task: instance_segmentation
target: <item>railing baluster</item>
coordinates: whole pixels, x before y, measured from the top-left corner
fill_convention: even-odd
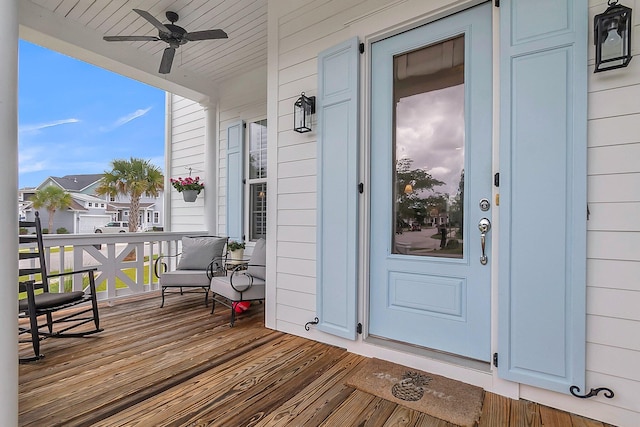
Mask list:
[[[154,291],[159,289],[158,283],[154,283],[154,254],[175,254],[180,252],[181,240],[183,236],[193,236],[207,234],[199,230],[199,232],[158,232],[110,234],[55,235],[44,235],[45,255],[50,274],[56,271],[62,272],[66,269],[78,269],[89,266],[96,266],[98,269],[97,286],[105,289],[97,294],[100,300],[107,300],[114,299],[121,295]],[[118,272],[127,269],[134,272],[134,280],[139,286],[118,292],[116,285]],[[122,264],[116,261],[118,257],[118,249],[127,251],[127,244],[136,248],[136,261]],[[81,277],[72,277],[72,290],[82,290],[84,286]],[[169,258],[170,268],[175,269],[177,262],[176,258]],[[59,292],[65,292],[65,281],[59,281]],[[65,253],[65,247],[72,247],[71,254]],[[145,281],[145,273],[149,275]],[[58,250],[51,251],[52,247]],[[145,252],[147,257],[145,261]]]

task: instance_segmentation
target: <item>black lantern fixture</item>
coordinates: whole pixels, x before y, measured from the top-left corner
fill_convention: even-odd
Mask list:
[[[594,21],[594,41],[596,48],[596,63],[594,72],[598,72],[625,67],[628,65],[632,58],[631,53],[631,32],[632,24],[631,15],[632,9],[618,4],[618,0],[608,0],[608,8],[602,13],[595,16]]]
[[[300,133],[311,132],[311,115],[315,113],[315,96],[310,97],[306,97],[304,92],[302,92],[300,97],[296,101],[294,105],[294,130]]]

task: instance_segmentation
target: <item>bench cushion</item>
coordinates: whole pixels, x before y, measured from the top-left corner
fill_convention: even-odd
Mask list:
[[[207,273],[207,269],[202,270],[179,270],[163,273],[160,277],[160,286],[201,287],[208,287],[210,282]]]
[[[75,292],[59,293],[51,293],[47,292],[35,295],[34,301],[37,309],[45,309],[55,307],[77,301],[83,299],[85,295],[83,291],[73,291]],[[28,310],[28,301],[26,298],[19,301],[19,311],[23,312]]]
[[[258,278],[253,278],[253,286],[246,291],[242,293],[236,291],[231,287],[230,280],[230,276],[224,276],[220,277],[213,277],[211,280],[210,290],[215,294],[222,296],[232,301],[243,301],[265,299],[265,281]],[[249,284],[249,278],[242,274],[236,274],[233,278],[233,284],[238,289],[245,289]]]

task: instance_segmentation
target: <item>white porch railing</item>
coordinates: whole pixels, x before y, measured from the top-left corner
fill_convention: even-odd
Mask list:
[[[181,249],[181,240],[183,236],[206,235],[206,232],[148,232],[142,233],[92,234],[62,235],[44,235],[43,239],[49,273],[76,270],[86,267],[97,267],[96,279],[97,295],[99,300],[108,300],[128,295],[138,294],[158,290],[158,281],[153,272],[155,258],[160,254],[166,255],[179,253]],[[58,284],[58,291],[82,290],[85,286],[82,275],[74,275],[70,283]],[[175,258],[170,258],[170,268],[175,268]]]

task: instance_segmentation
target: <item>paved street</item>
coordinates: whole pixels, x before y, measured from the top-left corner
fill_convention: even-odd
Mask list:
[[[403,253],[417,255],[425,255],[431,252],[436,252],[440,250],[440,239],[430,237],[439,233],[438,229],[434,227],[425,227],[420,231],[405,231],[401,234],[395,234],[395,241],[398,252]],[[449,234],[452,235],[454,231],[450,231]]]

